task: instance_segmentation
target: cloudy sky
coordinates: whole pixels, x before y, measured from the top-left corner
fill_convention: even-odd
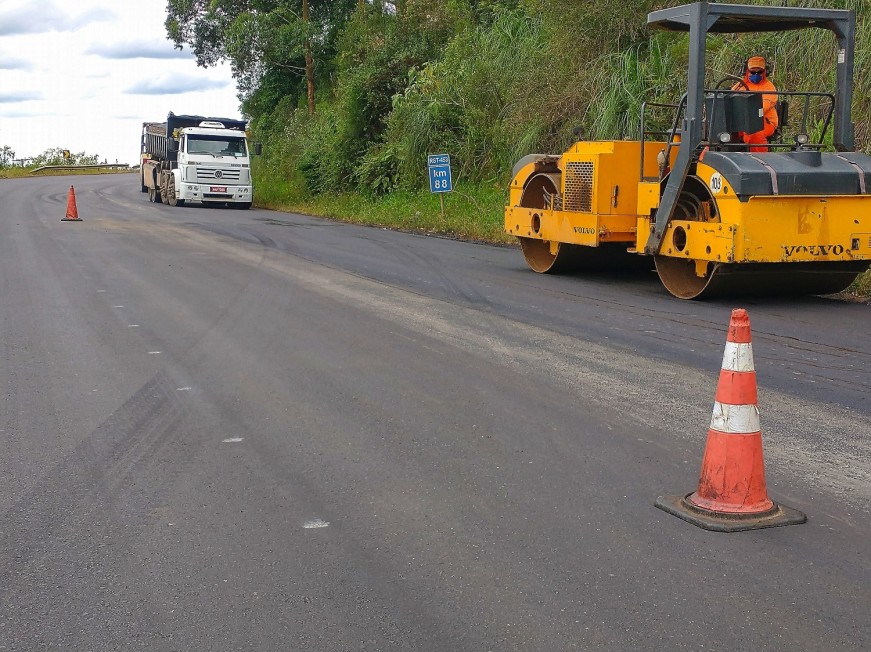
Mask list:
[[[139,157],[139,141],[142,121],[164,121],[168,112],[239,118],[239,103],[228,65],[208,69],[198,68],[189,50],[177,51],[164,35],[165,0],[0,0],[0,147],[7,145],[15,151],[16,158],[32,157],[54,146],[95,155],[110,162],[137,164]]]

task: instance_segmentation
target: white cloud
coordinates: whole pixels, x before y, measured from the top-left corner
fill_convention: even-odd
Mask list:
[[[0,36],[31,34],[40,34],[53,31],[72,31],[83,27],[91,23],[106,21],[111,21],[116,15],[108,8],[88,7],[86,2],[82,2],[83,10],[73,13],[64,12],[51,0],[29,0],[28,2],[13,4],[0,9]]]
[[[228,64],[208,69],[198,68],[189,50],[177,51],[164,33],[165,0],[78,0],[74,3],[55,0],[0,0],[0,146],[10,145],[19,157],[34,156],[49,148],[61,147],[131,164],[138,163],[141,122],[163,121],[168,113],[239,117],[239,103]]]
[[[18,103],[41,99],[42,98],[42,94],[36,91],[19,90],[21,91],[0,91],[0,104],[7,104]]]
[[[0,70],[31,70],[33,66],[32,62],[27,59],[11,56],[0,58]]]
[[[193,59],[193,55],[187,51],[177,49],[168,41],[149,41],[120,42],[112,44],[97,44],[85,50],[85,54],[91,54],[108,59],[135,59],[139,58],[162,59]]]
[[[226,80],[211,79],[203,76],[183,75],[164,75],[155,79],[146,79],[124,89],[124,93],[136,95],[176,95],[195,91],[224,88],[229,84]]]

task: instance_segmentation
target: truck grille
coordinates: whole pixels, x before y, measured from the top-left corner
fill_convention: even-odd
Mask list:
[[[218,168],[197,166],[196,171],[197,181],[210,183],[219,181],[222,182],[238,182],[240,179],[240,169],[226,168]]]
[[[565,210],[590,213],[592,209],[592,195],[594,164],[590,162],[568,162],[565,169],[565,182],[564,205]]]

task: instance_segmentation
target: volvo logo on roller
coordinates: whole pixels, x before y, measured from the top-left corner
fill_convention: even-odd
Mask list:
[[[843,254],[845,250],[843,245],[838,244],[834,245],[784,245],[783,248],[786,258],[790,258],[797,253],[804,253],[816,256],[825,256],[834,255],[839,256]]]

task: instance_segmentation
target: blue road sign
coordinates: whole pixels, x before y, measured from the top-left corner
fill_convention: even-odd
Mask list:
[[[450,156],[446,154],[428,155],[428,167],[430,183],[430,189],[432,193],[452,192],[452,180],[450,162]]]

